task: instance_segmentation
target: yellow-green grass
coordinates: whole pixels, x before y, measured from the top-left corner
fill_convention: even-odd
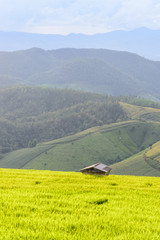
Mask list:
[[[146,155],[148,157],[153,157],[159,155],[160,155],[160,141],[159,141],[154,144],[152,146],[147,152]]]
[[[122,102],[120,103],[123,108],[127,114],[129,118],[134,119],[138,119],[142,116],[146,114],[150,114],[148,113],[155,115],[153,114],[157,113],[155,114],[160,113],[160,109],[153,108],[149,107],[138,106],[129,104]]]
[[[158,169],[160,173],[160,142],[159,140],[158,142],[152,145],[148,151],[147,150],[145,154],[146,158],[146,161],[152,168],[157,169]]]
[[[0,239],[7,240],[39,239],[50,240],[105,240],[135,240],[139,239],[144,240],[159,240],[160,232],[160,178],[152,177],[118,176],[111,175],[107,177],[103,176],[99,177],[97,176],[83,175],[80,173],[72,173],[31,170],[20,170],[0,169]]]
[[[154,158],[156,161],[160,162],[160,153],[158,156]]]

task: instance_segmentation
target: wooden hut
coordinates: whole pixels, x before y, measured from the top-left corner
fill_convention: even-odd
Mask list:
[[[83,174],[88,174],[103,175],[109,175],[109,174],[112,169],[112,168],[102,163],[96,163],[96,164],[86,167],[80,170]]]

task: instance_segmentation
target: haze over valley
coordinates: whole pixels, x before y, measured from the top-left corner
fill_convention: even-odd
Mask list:
[[[124,51],[135,53],[145,58],[158,61],[160,58],[159,41],[160,43],[160,30],[156,29],[150,29],[145,27],[142,27],[131,30],[117,30],[104,33],[88,34],[80,33],[82,34],[75,33],[71,33],[66,35],[58,34],[44,34],[7,31],[0,31],[0,40],[1,38],[0,47],[0,51],[14,51],[28,49],[35,47],[40,48],[47,50],[50,50],[62,48],[69,48],[102,49],[106,49]]]

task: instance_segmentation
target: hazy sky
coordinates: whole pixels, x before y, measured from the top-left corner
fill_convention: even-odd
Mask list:
[[[113,30],[124,29],[128,30],[144,26],[153,29],[160,29],[160,0],[31,0],[0,0],[0,30],[13,31],[43,33],[56,33],[60,34],[79,33],[93,34],[96,33],[112,31]]]

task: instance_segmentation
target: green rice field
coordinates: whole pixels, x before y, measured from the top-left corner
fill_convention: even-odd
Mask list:
[[[160,178],[156,177],[117,176],[113,175],[105,176],[100,176],[84,175],[80,173],[31,170],[22,170],[0,169],[0,240],[18,240],[22,239],[31,240],[40,239],[49,240],[142,240],[160,240]]]

